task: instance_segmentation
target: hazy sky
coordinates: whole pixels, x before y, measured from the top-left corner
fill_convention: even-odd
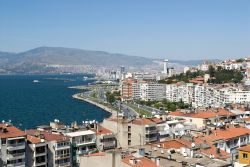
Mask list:
[[[19,0],[0,0],[0,50],[16,52],[23,51],[40,46],[57,46],[106,51],[140,56],[176,59],[199,59],[218,58],[222,59],[230,57],[242,57],[250,55],[250,0],[112,0]]]

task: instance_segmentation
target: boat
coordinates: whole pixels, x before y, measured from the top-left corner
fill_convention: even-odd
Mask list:
[[[33,80],[33,83],[39,83],[39,80]]]

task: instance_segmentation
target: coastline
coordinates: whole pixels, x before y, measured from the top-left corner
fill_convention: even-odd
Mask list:
[[[95,105],[95,106],[100,108],[106,111],[107,112],[111,113],[111,116],[109,117],[113,117],[117,115],[117,111],[110,108],[94,101],[83,97],[80,95],[83,93],[79,93],[72,95],[73,98],[79,100],[84,101],[93,105]]]

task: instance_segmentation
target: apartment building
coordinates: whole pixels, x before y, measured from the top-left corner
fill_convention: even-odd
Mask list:
[[[166,100],[173,102],[177,102],[182,101],[187,104],[191,104],[193,101],[194,87],[193,83],[178,83],[174,84],[167,84],[166,87]]]
[[[25,157],[26,141],[26,136],[25,132],[8,123],[0,124],[0,151],[0,166],[5,167],[24,167],[26,166],[25,161],[26,155]]]
[[[48,143],[48,166],[59,167],[69,167],[72,165],[72,161],[71,159],[73,155],[72,153],[71,144],[69,138],[62,135],[57,134],[45,133],[44,134],[44,138]]]
[[[227,104],[233,103],[242,104],[250,102],[250,90],[243,87],[239,85],[225,85],[217,84],[219,85],[212,84],[214,85],[204,84],[182,83],[178,83],[174,84],[167,84],[166,87],[166,99],[172,102],[175,102],[182,101],[187,104],[191,104],[194,108],[201,107],[223,107]]]
[[[227,153],[230,153],[232,157],[237,158],[238,156],[238,148],[246,145],[250,143],[250,131],[248,128],[237,126],[226,125],[226,126],[219,128],[221,129],[212,130],[210,134],[203,136],[199,136],[199,138],[197,138],[200,142],[204,142],[211,144],[217,148],[217,152],[224,151]]]
[[[132,84],[136,82],[134,79],[128,78],[123,80],[122,81],[120,87],[122,100],[131,100],[133,96],[133,91]]]
[[[141,93],[140,94],[141,97],[139,98],[142,100],[148,101],[151,100],[151,101],[158,100],[162,100],[166,98],[166,88],[165,84],[151,83],[141,83],[140,90]]]
[[[47,152],[46,157],[48,158],[44,160],[48,161],[47,162],[47,166],[50,167],[50,166],[57,167],[70,167],[71,165],[71,156],[72,158],[71,150],[71,146],[69,138],[64,136],[60,134],[53,134],[50,132],[35,130],[31,129],[26,131],[27,134],[32,137],[33,142],[38,142],[38,139],[40,139],[40,143],[37,143],[36,145],[37,147],[35,151],[38,151],[40,153],[39,154],[34,153],[33,155],[36,156],[38,155],[43,151]],[[46,142],[47,148],[44,150],[42,146],[46,143],[42,143],[45,142]],[[34,146],[32,145],[31,145],[32,147]],[[41,147],[39,146],[42,145]]]
[[[230,61],[225,61],[222,63],[222,67],[225,69],[230,70],[239,70],[244,67],[243,63],[241,62],[237,62],[234,60],[228,60]]]
[[[239,157],[238,162],[237,161],[235,165],[236,167],[239,166],[249,166],[250,164],[250,145],[245,145],[247,146],[240,147],[238,150]]]
[[[231,87],[227,89],[225,95],[226,99],[225,100],[226,103],[236,103],[240,104],[249,103],[250,101],[250,91],[248,90],[241,89],[239,88]]]
[[[185,122],[187,123],[194,124],[199,130],[199,128],[203,128],[209,126],[218,126],[222,125],[225,120],[228,122],[228,121],[232,120],[235,115],[227,110],[222,108],[217,108],[219,109],[211,109],[205,110],[207,109],[187,110],[178,110],[174,112],[169,113],[169,116],[176,119],[181,119],[179,118],[186,120]]]
[[[144,145],[151,142],[157,141],[159,140],[158,135],[157,124],[162,123],[163,121],[157,118],[144,118],[129,120],[131,119],[115,118],[108,118],[103,121],[102,126],[110,130],[114,133],[116,134],[118,142],[117,145],[119,147],[126,148],[135,146]]]
[[[41,139],[37,137],[33,136],[27,135],[27,139],[26,154],[26,166],[29,167],[47,167],[47,144],[44,139]]]
[[[97,137],[96,144],[99,151],[104,151],[111,150],[115,149],[117,145],[117,141],[114,133],[108,129],[105,128],[99,125],[96,126],[98,126],[96,132]]]
[[[66,133],[63,135],[68,136],[72,145],[72,159],[71,159],[73,167],[78,167],[80,162],[80,156],[85,155],[91,153],[93,153],[97,151],[96,144],[96,134],[94,131],[90,130],[81,130],[83,131],[78,131]]]

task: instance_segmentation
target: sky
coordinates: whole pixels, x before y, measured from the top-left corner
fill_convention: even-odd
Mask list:
[[[176,59],[180,60],[203,59],[223,59],[244,57],[250,55],[250,0],[0,0],[0,51],[21,52],[41,46],[49,46],[77,48],[91,50],[96,50],[140,56],[146,57]]]

